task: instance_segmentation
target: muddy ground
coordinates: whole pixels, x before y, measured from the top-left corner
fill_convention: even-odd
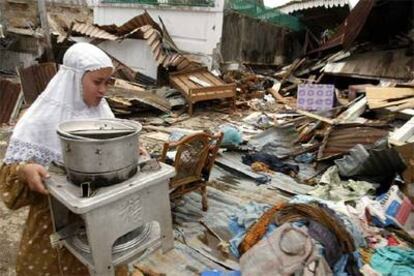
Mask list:
[[[28,208],[23,208],[16,211],[12,211],[7,208],[4,203],[0,201],[0,249],[0,275],[10,276],[15,275],[14,267],[20,239],[23,229],[25,220],[27,216]]]

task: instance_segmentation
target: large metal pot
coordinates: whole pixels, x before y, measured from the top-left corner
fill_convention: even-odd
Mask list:
[[[93,183],[94,186],[104,186],[119,183],[131,177],[137,172],[138,164],[138,143],[139,133],[143,127],[140,124],[132,121],[113,119],[97,119],[95,120],[81,120],[64,122],[58,125],[57,132],[61,141],[64,166],[70,180],[77,185],[88,182]]]

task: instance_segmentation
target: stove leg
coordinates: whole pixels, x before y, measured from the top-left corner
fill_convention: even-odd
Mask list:
[[[94,266],[93,268],[90,268],[90,274],[94,276],[115,276],[115,272],[114,267],[112,263],[112,246],[114,242],[111,237],[107,235],[106,231],[108,226],[103,226],[101,220],[97,219],[92,215],[86,218],[88,242],[91,249]]]
[[[159,198],[157,200],[158,204],[157,208],[153,212],[153,219],[158,222],[160,226],[161,235],[161,239],[162,245],[161,243],[162,252],[165,253],[174,248],[174,240],[173,235],[172,222],[170,202],[168,190],[168,186],[166,185],[160,187],[161,191],[157,194]]]

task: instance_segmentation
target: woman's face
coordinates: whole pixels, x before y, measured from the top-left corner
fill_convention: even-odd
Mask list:
[[[107,85],[109,80],[112,73],[112,68],[104,68],[99,70],[91,71],[85,73],[82,79],[83,91],[83,99],[87,106],[91,107],[98,106],[100,102],[105,95],[107,89]]]

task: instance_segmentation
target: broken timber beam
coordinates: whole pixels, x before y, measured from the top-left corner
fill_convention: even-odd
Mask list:
[[[297,109],[295,112],[302,115],[315,119],[329,124],[330,125],[335,125],[336,123],[334,119],[327,118],[310,112],[302,110]]]
[[[405,144],[408,139],[414,135],[414,117],[413,117],[408,121],[400,128],[391,133],[389,140],[390,144],[398,146]]]

